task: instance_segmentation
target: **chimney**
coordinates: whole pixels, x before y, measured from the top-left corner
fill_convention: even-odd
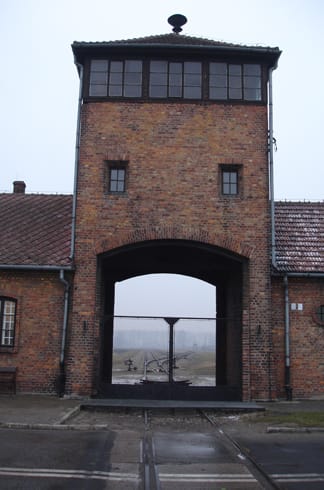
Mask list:
[[[26,185],[24,181],[14,181],[13,184],[13,193],[21,194],[25,194],[25,191]]]

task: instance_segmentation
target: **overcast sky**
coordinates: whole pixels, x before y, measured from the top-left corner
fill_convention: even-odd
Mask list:
[[[187,15],[188,21],[183,34],[249,45],[278,46],[283,52],[274,76],[274,130],[278,148],[275,158],[275,194],[277,199],[324,199],[324,177],[323,139],[324,119],[324,67],[323,58],[324,36],[324,0],[227,0],[222,2],[215,0],[103,0],[0,0],[0,40],[2,48],[0,85],[2,94],[0,139],[1,157],[0,191],[11,192],[13,180],[25,180],[28,192],[72,193],[73,188],[75,139],[78,80],[70,45],[74,41],[98,41],[123,39],[171,32],[166,18],[175,13]]]

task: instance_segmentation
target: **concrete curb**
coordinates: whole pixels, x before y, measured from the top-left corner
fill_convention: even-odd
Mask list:
[[[271,427],[267,427],[266,432],[269,433],[309,433],[320,432],[324,432],[324,427],[279,427],[277,426],[273,427],[269,426]]]

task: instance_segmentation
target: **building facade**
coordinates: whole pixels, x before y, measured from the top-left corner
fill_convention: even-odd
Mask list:
[[[68,395],[121,397],[260,400],[289,396],[307,397],[324,394],[324,367],[321,359],[324,345],[324,305],[323,204],[294,204],[274,203],[272,183],[272,74],[280,55],[279,49],[226,44],[174,33],[131,40],[97,43],[74,43],[72,47],[80,79],[80,91],[74,196],[32,196],[18,188],[13,194],[0,196],[0,203],[7,217],[7,241],[17,243],[9,255],[5,250],[1,255],[0,288],[3,341],[0,348],[0,365],[17,367],[17,390],[23,391],[64,393]],[[117,282],[152,273],[182,274],[205,281],[217,289],[217,316],[215,320],[214,383],[201,386],[175,381],[169,371],[167,381],[124,383],[114,381],[115,287]],[[166,319],[169,330],[169,367],[173,365],[171,333],[178,319]],[[25,230],[19,221],[21,211],[33,223]],[[308,241],[301,242],[305,223],[310,223]],[[29,243],[18,247],[22,234]],[[37,233],[35,229],[35,206],[38,210]]]

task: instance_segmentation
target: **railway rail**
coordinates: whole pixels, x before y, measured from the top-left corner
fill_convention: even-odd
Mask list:
[[[142,448],[143,480],[144,490],[162,490],[166,488],[183,488],[206,489],[217,488],[227,490],[241,488],[245,490],[259,489],[274,490],[281,489],[244,450],[223,429],[216,416],[204,410],[196,409],[191,411],[189,415],[182,416],[182,423],[189,427],[192,420],[196,425],[198,419],[202,422],[207,423],[217,446],[222,447],[229,456],[240,465],[242,471],[233,473],[215,472],[206,474],[194,473],[186,471],[191,467],[195,467],[195,461],[190,462],[185,470],[180,473],[176,472],[168,473],[161,471],[161,466],[157,458],[157,451],[155,445],[155,434],[156,428],[164,419],[166,428],[175,424],[177,419],[177,409],[164,410],[161,416],[161,410],[149,409],[143,409],[143,415],[145,428]]]

